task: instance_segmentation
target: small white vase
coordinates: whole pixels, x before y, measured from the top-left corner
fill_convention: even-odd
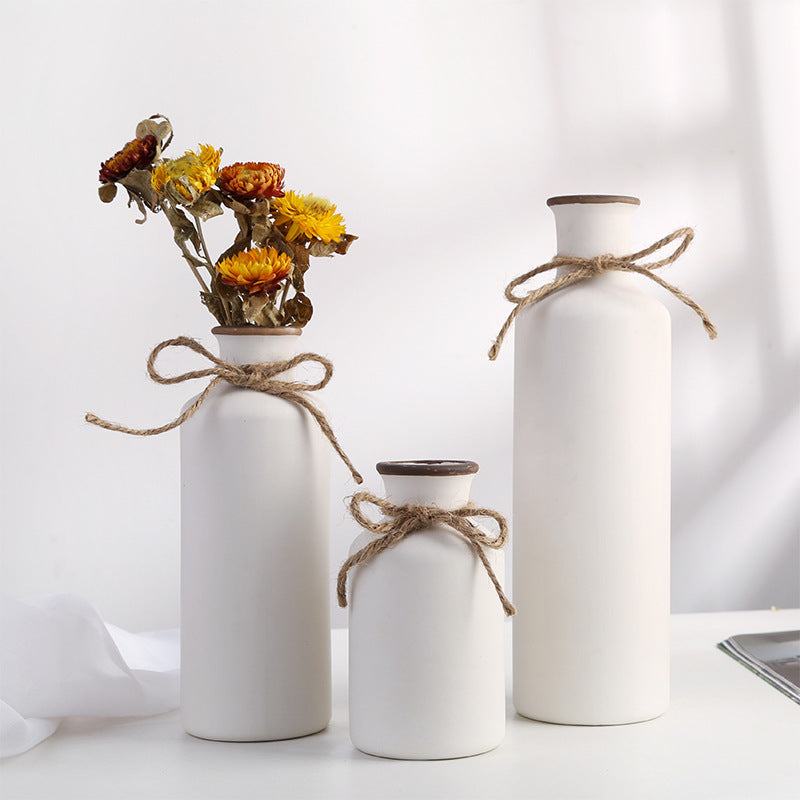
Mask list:
[[[514,703],[519,714],[548,722],[591,725],[630,723],[657,717],[667,709],[669,690],[670,415],[670,318],[664,306],[640,288],[642,279],[634,274],[608,272],[573,285],[522,311],[516,321],[515,348],[513,582],[517,614],[514,621]],[[556,218],[558,254],[585,257],[631,254],[630,221],[639,201],[633,197],[585,196],[548,200]]]
[[[350,572],[349,663],[349,707],[351,740],[358,749],[372,755],[401,759],[445,759],[475,755],[498,747],[505,733],[504,612],[492,583],[468,542],[453,530],[437,525],[416,532]],[[389,501],[396,504],[434,505],[451,511],[468,503],[470,483],[479,466],[473,462],[437,462],[411,461],[379,463]],[[503,578],[503,552],[486,549],[486,555],[500,582]],[[356,538],[350,552],[355,553],[375,537],[367,531]]]
[[[308,413],[290,401],[221,383],[181,429],[182,532],[181,573],[181,715],[186,732],[202,738],[232,741],[255,741],[294,738],[325,729],[331,715],[329,575],[329,445]],[[214,328],[222,359],[239,364],[287,360],[296,354],[299,329]],[[288,371],[278,378],[292,379]]]

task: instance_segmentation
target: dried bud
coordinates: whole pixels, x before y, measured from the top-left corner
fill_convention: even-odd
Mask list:
[[[144,167],[150,164],[156,155],[157,141],[155,136],[149,134],[143,137],[135,139],[129,142],[113,156],[101,164],[99,175],[100,183],[108,183],[116,181],[125,176],[134,169]]]

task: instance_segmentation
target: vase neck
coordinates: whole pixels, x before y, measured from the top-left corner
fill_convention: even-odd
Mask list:
[[[383,475],[383,479],[388,500],[395,504],[431,505],[447,510],[452,510],[468,504],[471,484],[474,476],[470,475],[442,476]]]
[[[214,332],[219,345],[220,358],[230,363],[239,365],[280,361],[289,359],[296,355],[298,347],[298,334],[279,332],[267,328],[255,333],[242,334]]]
[[[562,256],[575,256],[583,258],[592,258],[599,255],[610,254],[619,256],[631,254],[631,220],[637,205],[625,202],[604,202],[600,203],[581,203],[553,205],[551,209],[555,216],[557,239],[557,255]],[[559,267],[558,276],[570,271],[571,267]]]

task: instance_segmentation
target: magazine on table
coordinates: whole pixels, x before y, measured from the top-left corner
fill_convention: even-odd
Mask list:
[[[736,635],[719,643],[718,647],[741,663],[795,702],[800,704],[800,630],[790,631]]]

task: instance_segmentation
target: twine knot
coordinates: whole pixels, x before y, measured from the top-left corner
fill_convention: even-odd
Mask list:
[[[505,546],[509,533],[507,521],[500,513],[490,509],[475,507],[471,504],[452,510],[446,510],[435,506],[397,505],[367,492],[360,492],[351,497],[350,512],[355,521],[363,528],[377,537],[347,559],[339,571],[337,582],[337,599],[340,607],[347,607],[346,581],[348,572],[352,567],[366,563],[382,552],[394,546],[411,533],[438,524],[446,526],[466,539],[483,566],[497,593],[506,616],[513,616],[517,612],[505,594],[484,552],[484,548],[499,550]],[[498,533],[494,536],[488,535],[473,524],[470,520],[478,517],[491,518],[498,524]],[[362,503],[371,504],[384,513],[385,519],[381,521],[374,521],[364,514]]]
[[[147,364],[148,374],[157,383],[167,385],[198,378],[211,377],[211,381],[193,403],[174,420],[160,427],[147,429],[133,429],[104,420],[91,413],[85,415],[86,421],[103,428],[132,435],[145,436],[157,435],[178,427],[194,415],[217,384],[223,381],[240,388],[257,391],[287,400],[306,410],[314,419],[339,456],[348,468],[355,481],[360,484],[363,480],[341,447],[325,415],[303,393],[322,389],[328,384],[333,374],[333,364],[327,359],[315,353],[300,353],[289,360],[239,365],[228,362],[214,355],[194,339],[182,336],[159,343],[150,354]],[[169,377],[162,376],[156,368],[156,361],[160,353],[168,347],[185,347],[207,358],[214,366]],[[305,362],[313,362],[323,366],[323,376],[316,382],[278,380],[278,376]]]
[[[514,321],[522,309],[535,304],[572,284],[608,271],[635,272],[653,280],[698,314],[710,339],[717,338],[717,331],[704,309],[677,287],[665,281],[654,271],[674,262],[684,253],[694,236],[693,229],[686,227],[677,230],[646,248],[633,254],[619,256],[604,254],[589,258],[573,256],[558,256],[512,280],[504,291],[505,298],[514,305],[489,351],[490,360],[496,360],[505,337]],[[573,270],[521,296],[515,294],[514,290],[535,276],[562,266],[573,266]],[[640,259],[661,249],[677,239],[681,240],[673,252],[661,260],[645,263],[637,263]]]
[[[587,269],[594,275],[598,275],[607,270],[612,268],[614,257],[610,254],[603,254],[589,260],[585,267]]]
[[[271,362],[240,365],[229,364],[218,369],[217,374],[224,378],[227,382],[238,387],[261,391],[263,386],[277,375],[286,370],[285,362]]]

